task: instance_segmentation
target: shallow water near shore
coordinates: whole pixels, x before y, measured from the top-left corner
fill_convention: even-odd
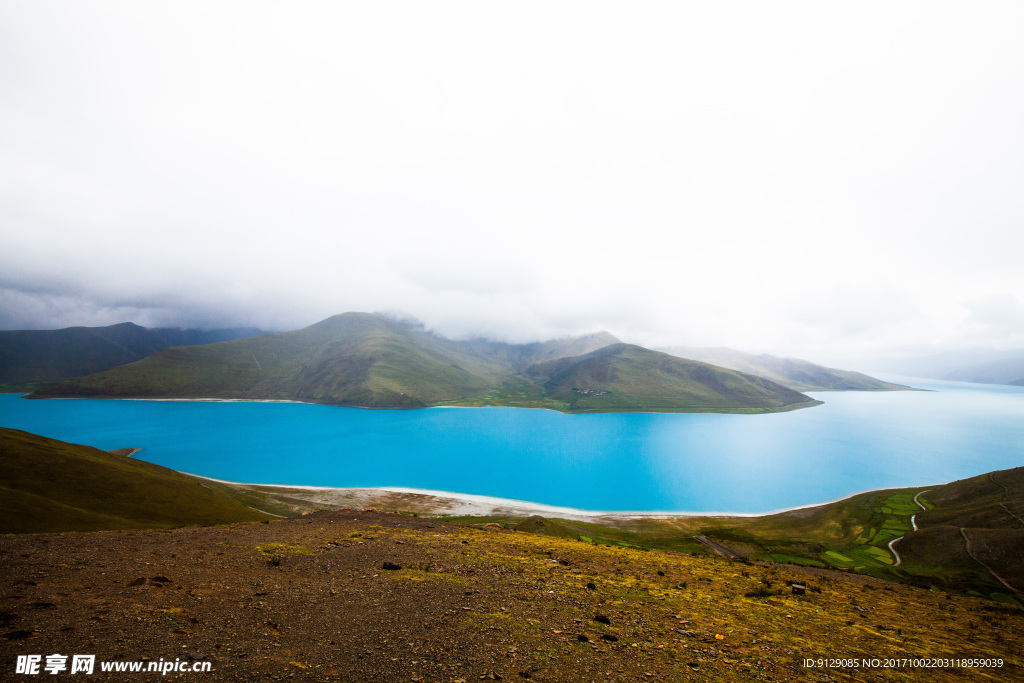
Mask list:
[[[825,405],[791,412],[761,415],[637,414],[564,415],[553,411],[508,408],[395,410],[368,410],[288,403],[103,400],[25,400],[14,394],[0,394],[0,425],[106,449],[141,447],[136,457],[178,470],[220,479],[252,483],[354,487],[394,486],[483,495],[590,510],[758,513],[830,501],[864,490],[940,483],[1024,464],[1024,388],[905,379],[901,382],[933,391],[814,393]]]

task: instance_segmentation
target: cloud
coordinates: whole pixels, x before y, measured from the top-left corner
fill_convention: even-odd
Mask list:
[[[965,302],[964,307],[967,312],[964,328],[965,337],[969,338],[976,344],[999,340],[995,348],[1015,348],[1024,347],[1024,299],[1008,294],[996,294]]]
[[[25,292],[12,289],[0,288],[0,329],[52,329],[69,326],[69,321],[74,321],[74,326],[103,326],[128,321],[148,327],[210,327],[213,320],[199,316],[190,316],[188,310],[170,308],[150,303],[141,305],[121,304],[114,302],[104,303],[92,297],[42,292]]]
[[[896,327],[918,324],[923,316],[921,305],[912,295],[884,282],[858,286],[838,286],[825,291],[809,293],[805,299],[791,308],[792,320],[804,326],[810,334],[835,342],[847,341],[877,337]]]
[[[37,327],[121,322],[291,329],[346,310],[404,312],[447,335],[485,335],[516,341],[606,329],[627,340],[651,344],[720,344],[793,355],[856,353],[971,343],[1001,345],[1016,337],[1014,303],[1024,299],[1024,200],[1017,190],[1024,182],[1024,49],[1015,32],[1024,8],[1011,4],[970,8],[930,3],[848,8],[815,4],[741,7],[654,5],[623,12],[610,6],[561,2],[510,9],[469,3],[375,7],[367,4],[182,3],[6,4],[0,13],[0,220],[0,326]]]

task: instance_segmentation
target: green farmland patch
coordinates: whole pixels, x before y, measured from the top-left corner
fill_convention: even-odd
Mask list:
[[[835,551],[826,551],[823,555],[827,558],[836,562],[841,563],[845,565],[853,564],[853,560],[850,558]]]

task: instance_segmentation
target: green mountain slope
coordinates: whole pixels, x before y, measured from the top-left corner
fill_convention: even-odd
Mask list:
[[[10,391],[29,390],[45,383],[71,379],[106,370],[141,359],[167,347],[213,343],[251,336],[261,331],[248,328],[213,330],[146,328],[128,322],[105,327],[77,327],[54,330],[32,330],[0,331],[0,388]]]
[[[671,347],[663,351],[680,357],[704,362],[762,377],[797,391],[882,391],[905,390],[909,387],[882,381],[858,372],[841,370],[818,365],[801,359],[774,356],[766,354],[755,355],[723,347],[708,348],[686,347]]]
[[[207,525],[264,520],[269,517],[243,505],[198,479],[159,466],[85,446],[67,443],[16,430],[0,428],[0,533],[36,533],[60,531],[85,531],[142,528],[170,528],[189,525]]]
[[[542,382],[546,396],[568,403],[573,412],[764,412],[813,405],[819,403],[801,394],[759,377],[679,358],[633,345],[619,343],[582,356],[562,359],[532,366],[527,372]]]
[[[32,397],[114,397],[276,399],[362,407],[417,407],[441,405],[509,405],[543,407],[572,412],[635,410],[664,411],[757,412],[809,406],[817,402],[767,381],[627,345],[606,334],[534,344],[514,345],[480,340],[453,341],[424,330],[421,326],[373,314],[345,313],[300,330],[208,345],[166,349],[138,362],[37,391]],[[571,391],[582,383],[582,388],[599,388],[613,393],[582,397]],[[593,383],[614,375],[614,382],[606,387]],[[593,355],[603,349],[617,349],[604,355]]]

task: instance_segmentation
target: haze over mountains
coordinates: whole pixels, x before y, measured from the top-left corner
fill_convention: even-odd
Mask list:
[[[1003,350],[976,350],[947,352],[917,357],[881,360],[873,363],[878,369],[903,375],[964,382],[1024,386],[1024,349],[1005,349]]]
[[[671,347],[663,349],[667,353],[763,377],[798,391],[887,391],[908,389],[904,386],[882,381],[859,372],[840,370],[819,365],[804,360],[763,354],[755,355],[724,347]]]
[[[946,374],[944,379],[977,383],[1000,384],[1019,386],[1024,386],[1024,356],[1017,358],[1013,358],[981,364],[960,369]]]
[[[622,343],[606,333],[540,343],[517,345],[481,340],[453,341],[424,330],[421,325],[393,320],[379,314],[345,313],[303,329],[207,345],[164,349],[141,361],[36,391],[31,397],[132,397],[296,400],[336,405],[371,407],[417,407],[443,405],[505,405],[543,407],[570,412],[769,412],[817,405],[817,401],[766,379]]]

